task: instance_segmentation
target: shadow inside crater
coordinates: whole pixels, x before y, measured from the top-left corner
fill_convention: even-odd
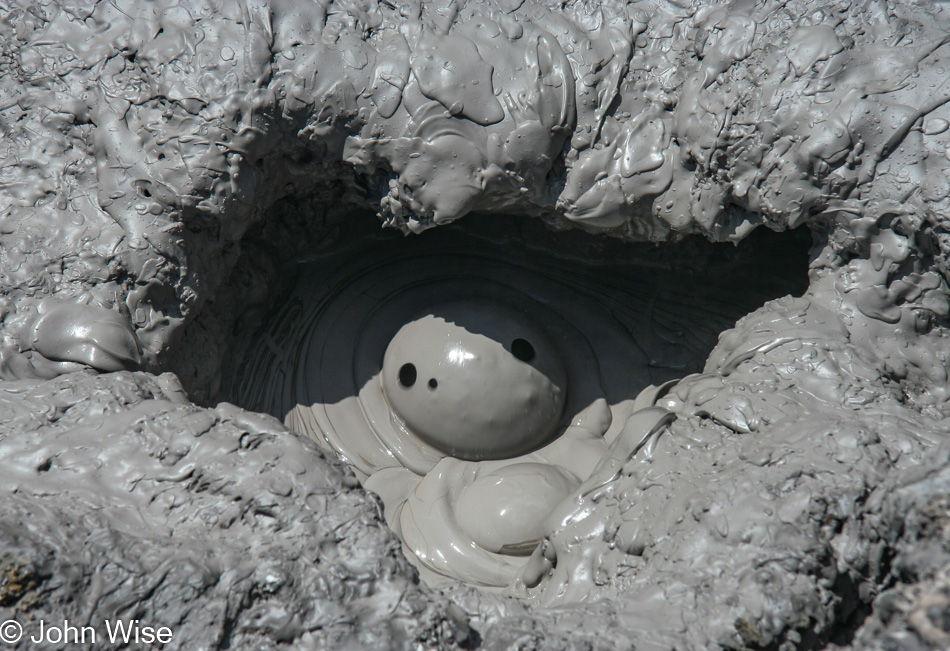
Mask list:
[[[447,575],[487,588],[508,585],[524,562],[521,550],[534,550],[545,515],[591,474],[632,412],[642,408],[642,391],[701,371],[720,334],[769,300],[806,291],[811,234],[804,229],[779,234],[762,230],[735,246],[688,237],[670,245],[632,244],[579,233],[550,231],[537,221],[501,216],[475,216],[413,237],[353,225],[340,246],[284,264],[269,304],[240,323],[235,345],[225,364],[223,398],[252,411],[269,413],[346,461],[366,487],[381,496],[387,520],[434,582]]]
[[[760,229],[738,244],[709,242],[697,236],[659,245],[626,243],[576,231],[555,232],[530,219],[479,215],[411,237],[373,227],[348,238],[345,244],[309,259],[285,262],[279,277],[281,286],[266,305],[238,324],[236,343],[227,356],[220,398],[283,418],[296,403],[293,385],[304,377],[316,357],[328,373],[317,392],[322,402],[335,404],[353,396],[380,371],[386,346],[404,322],[425,314],[440,316],[440,305],[465,297],[517,307],[532,319],[532,310],[584,333],[591,321],[601,320],[599,331],[617,341],[589,341],[609,375],[623,375],[625,366],[634,375],[622,384],[635,394],[608,396],[615,401],[633,397],[641,388],[700,372],[720,333],[769,300],[790,294],[799,296],[807,289],[810,234],[806,228],[780,233]],[[572,390],[592,399],[597,392],[572,382]],[[323,329],[317,354],[313,329]]]

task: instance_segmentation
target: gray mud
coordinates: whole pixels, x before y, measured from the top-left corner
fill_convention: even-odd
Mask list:
[[[933,649],[950,647],[948,292],[950,241],[950,14],[938,4],[779,2],[267,2],[239,5],[134,1],[49,3],[23,1],[0,5],[0,620],[16,619],[32,634],[40,621],[94,623],[119,617],[172,628],[175,648],[468,648],[507,649],[828,648]],[[366,473],[274,419],[217,401],[227,397],[267,412],[287,397],[271,372],[238,387],[256,350],[247,338],[287,322],[291,348],[310,330],[279,311],[299,287],[301,268],[340,255],[357,274],[384,256],[358,255],[372,238],[365,212],[423,242],[428,229],[453,222],[477,232],[478,212],[507,221],[486,244],[516,286],[543,257],[560,283],[576,269],[617,265],[618,272],[583,281],[597,309],[575,311],[581,331],[606,304],[647,306],[652,319],[631,334],[660,365],[627,386],[631,410],[610,412],[615,429],[580,423],[603,438],[598,456],[540,526],[540,542],[504,590],[486,591],[457,582],[422,583],[380,500],[359,485]],[[798,286],[785,274],[764,293],[714,278],[719,254],[689,237],[748,244],[762,226],[792,238],[805,227],[814,241]],[[631,286],[632,269],[660,263],[670,290],[654,296]],[[385,250],[410,265],[427,254],[383,237]],[[770,273],[799,264],[777,257],[754,263]],[[619,280],[618,294],[599,288],[604,278]],[[627,357],[599,354],[621,369]]]
[[[465,619],[418,585],[392,534],[381,524],[377,501],[362,490],[351,472],[275,420],[223,403],[215,409],[200,409],[184,399],[174,377],[123,372],[104,375],[69,375],[55,380],[8,382],[0,392],[4,421],[0,434],[4,497],[0,518],[0,615],[20,621],[29,637],[37,634],[40,621],[93,627],[100,634],[93,648],[126,648],[106,641],[105,621],[137,621],[173,629],[173,642],[166,649],[276,648],[289,643],[301,649],[388,647],[411,649],[422,639],[433,648],[450,647],[469,635]],[[17,649],[59,647],[32,644],[25,637]]]

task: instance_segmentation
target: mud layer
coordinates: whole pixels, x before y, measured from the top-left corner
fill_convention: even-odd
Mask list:
[[[937,4],[816,3],[272,2],[228,7],[130,1],[0,4],[0,490],[0,620],[17,619],[32,633],[40,620],[136,618],[176,630],[176,648],[823,648],[945,648],[947,639],[948,295],[950,188],[950,16]],[[717,277],[723,261],[688,238],[751,243],[758,227],[815,238],[797,287],[761,293]],[[474,376],[500,374],[515,391],[479,392],[458,360],[493,359]],[[479,237],[477,213],[511,218],[489,244],[451,238]],[[376,239],[363,220],[368,209],[384,224],[417,240]],[[754,286],[790,264],[778,256],[755,262]],[[426,231],[455,221],[462,230],[429,251]],[[515,505],[519,527],[493,507],[516,493],[535,497]],[[474,569],[465,582],[420,583],[415,562],[428,580]],[[220,401],[224,396],[286,419],[292,425]],[[669,241],[665,256],[623,247]],[[442,428],[443,409],[464,415],[458,429]],[[573,231],[564,247],[544,227]],[[422,345],[444,335],[453,347]]]

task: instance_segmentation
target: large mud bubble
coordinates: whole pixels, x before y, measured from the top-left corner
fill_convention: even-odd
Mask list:
[[[3,481],[0,617],[24,622],[133,618],[175,628],[178,648],[420,648],[671,648],[946,647],[948,407],[947,280],[950,142],[947,13],[936,5],[781,3],[265,3],[227,7],[131,2],[57,5],[25,2],[3,7],[0,88],[3,159],[0,225],[0,459]],[[739,313],[713,308],[703,328],[675,297],[597,290],[594,313],[633,307],[651,318],[631,340],[651,342],[638,358],[654,374],[631,383],[632,408],[586,478],[546,479],[569,494],[530,535],[541,539],[504,594],[463,585],[422,586],[356,463],[351,470],[278,421],[219,401],[253,394],[232,384],[252,356],[243,343],[255,333],[301,322],[280,316],[281,300],[301,293],[302,271],[336,256],[375,260],[404,257],[409,246],[383,237],[384,254],[355,256],[374,235],[364,226],[367,206],[395,228],[417,233],[475,212],[510,216],[483,238],[475,214],[458,223],[492,251],[477,268],[522,267],[488,280],[513,286],[533,276],[629,281],[636,265],[655,264],[657,286],[691,270],[692,286],[712,288],[720,249],[689,239],[756,243],[754,229],[810,229],[815,241],[798,288],[783,274]],[[442,453],[485,456],[441,439],[410,404],[399,407]],[[535,448],[560,427],[552,414],[517,451]],[[771,248],[763,272],[797,265]],[[590,433],[605,427],[594,407],[577,428]],[[256,342],[278,360],[283,340],[269,336]],[[467,534],[502,552],[505,545],[476,527]],[[632,242],[671,242],[659,250],[606,241],[605,235]],[[592,232],[549,233],[541,225]],[[622,356],[596,356],[623,369]]]

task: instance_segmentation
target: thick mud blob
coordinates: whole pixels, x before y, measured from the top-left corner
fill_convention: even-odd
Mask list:
[[[473,300],[433,307],[440,316],[427,315],[409,322],[398,331],[386,350],[381,376],[384,395],[399,425],[446,454],[466,460],[507,458],[523,454],[550,441],[562,415],[568,386],[561,353],[542,329],[527,316],[503,304]]]
[[[799,278],[752,270],[756,260],[714,263],[705,273],[676,271],[659,262],[586,263],[499,238],[501,220],[494,219],[487,235],[473,236],[452,227],[400,242],[387,237],[299,265],[291,296],[282,297],[261,330],[250,334],[236,358],[245,358],[236,375],[234,399],[243,406],[271,413],[339,455],[354,468],[366,487],[382,496],[387,519],[431,582],[453,577],[480,586],[501,587],[511,585],[543,536],[545,519],[590,477],[635,412],[652,406],[668,381],[700,369],[719,332],[767,298],[803,289],[804,256],[786,272]]]

